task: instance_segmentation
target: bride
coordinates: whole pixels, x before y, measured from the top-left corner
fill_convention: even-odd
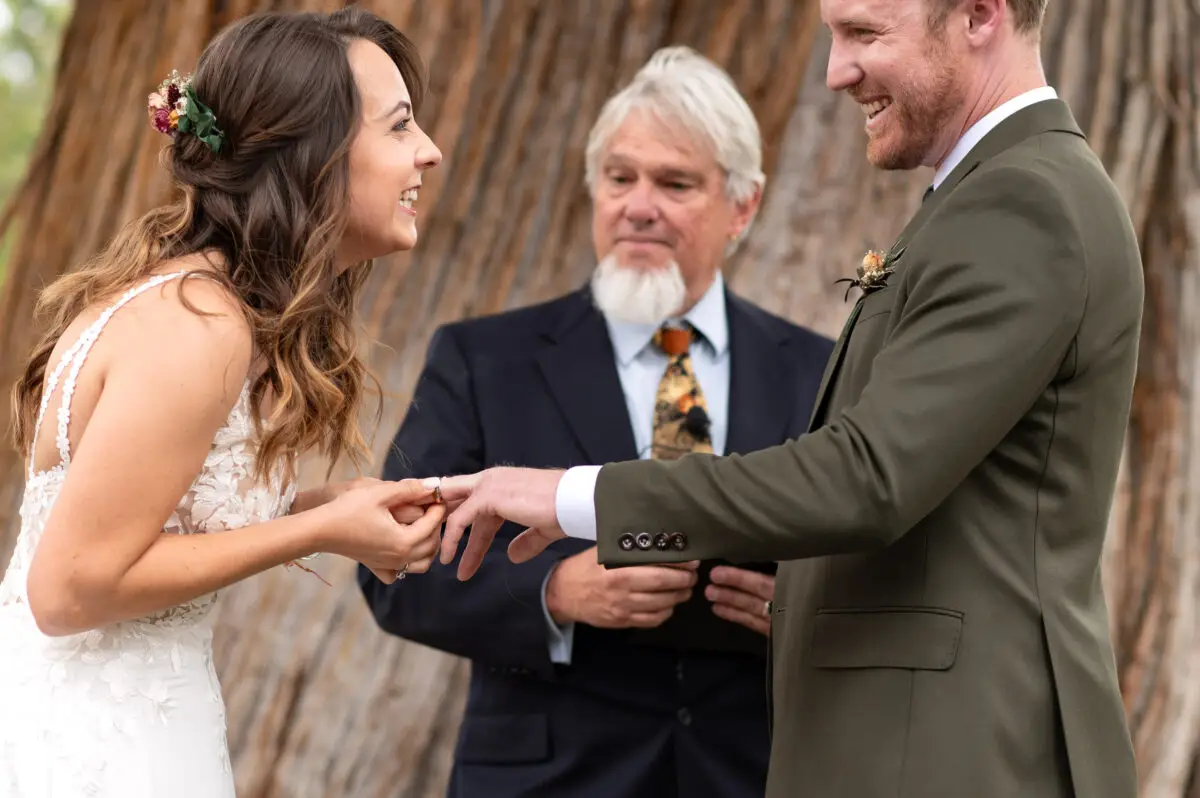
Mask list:
[[[369,453],[355,423],[367,373],[356,353],[355,304],[372,258],[415,246],[416,186],[442,155],[413,119],[424,88],[414,46],[389,24],[359,9],[327,14],[271,14],[246,18],[224,31],[203,53],[193,79],[172,74],[150,98],[151,124],[171,137],[166,159],[185,196],[181,203],[153,211],[124,230],[97,259],[49,286],[40,301],[51,322],[14,391],[17,442],[29,463],[17,545],[0,588],[0,796],[15,797],[227,798],[234,795],[220,688],[214,674],[207,614],[217,591],[248,576],[325,551],[359,560],[386,581],[430,567],[445,507],[434,484],[363,479],[296,493],[296,458],[306,450],[359,457]]]

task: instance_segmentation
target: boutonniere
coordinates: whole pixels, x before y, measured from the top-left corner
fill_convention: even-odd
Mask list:
[[[841,278],[834,283],[845,282],[849,283],[844,299],[848,299],[851,288],[858,287],[866,294],[886,286],[888,277],[894,272],[894,263],[904,251],[903,246],[898,250],[885,253],[875,250],[869,250],[863,258],[857,269],[857,279],[849,278]]]

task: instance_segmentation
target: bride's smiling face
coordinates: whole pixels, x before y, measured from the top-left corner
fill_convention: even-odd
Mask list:
[[[346,232],[339,248],[339,262],[344,266],[412,248],[417,242],[417,204],[424,173],[441,162],[442,154],[414,119],[410,94],[397,66],[382,48],[371,42],[359,39],[349,44],[348,57],[361,100],[362,117],[349,151],[350,205]]]

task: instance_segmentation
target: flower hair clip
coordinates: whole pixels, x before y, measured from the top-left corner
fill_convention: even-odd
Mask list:
[[[198,99],[192,87],[191,76],[180,76],[177,70],[172,70],[170,74],[148,98],[148,112],[152,126],[159,132],[174,138],[177,133],[193,134],[205,143],[213,153],[218,153],[227,139],[225,134],[217,125],[215,117],[211,110]]]

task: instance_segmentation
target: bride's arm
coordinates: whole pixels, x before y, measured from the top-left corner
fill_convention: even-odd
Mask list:
[[[30,567],[27,587],[31,611],[44,634],[64,635],[134,618],[194,599],[256,573],[316,551],[332,551],[394,569],[435,547],[441,508],[431,508],[422,520],[410,526],[395,523],[387,506],[424,500],[430,492],[416,483],[383,483],[347,493],[315,509],[230,533],[187,535],[162,534],[163,526],[202,466],[216,431],[223,424],[240,391],[250,361],[250,333],[234,304],[216,289],[195,281],[186,288],[194,305],[222,315],[203,317],[183,308],[173,290],[114,315],[81,373],[81,380],[102,378],[102,388],[92,410],[73,407],[72,462]],[[51,413],[57,406],[58,395],[51,397]],[[53,422],[42,433],[53,435]]]

